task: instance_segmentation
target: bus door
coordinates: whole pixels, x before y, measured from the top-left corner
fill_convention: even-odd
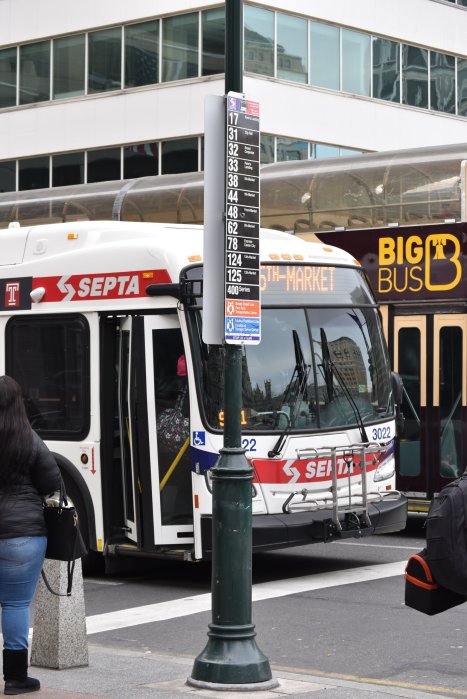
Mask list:
[[[193,542],[193,504],[191,480],[191,465],[189,443],[189,405],[188,380],[182,336],[177,314],[145,316],[144,322],[146,387],[149,455],[152,489],[153,517],[153,532],[155,545],[183,545]]]
[[[132,364],[133,364],[131,336],[132,326],[132,318],[122,318],[119,325],[118,362],[117,372],[118,380],[118,422],[123,503],[124,532],[126,537],[136,543],[137,539],[135,488],[135,466],[133,452],[133,418],[134,406],[131,389]]]
[[[403,411],[405,419],[404,430],[400,440],[400,452],[398,486],[409,498],[409,510],[425,511],[431,498],[442,486],[462,472],[465,466],[462,455],[466,453],[461,426],[465,411],[466,395],[466,370],[462,358],[466,356],[467,327],[465,314],[436,314],[398,315],[396,310],[393,329],[394,368],[402,377],[404,388]]]
[[[193,522],[191,488],[191,469],[188,444],[188,391],[186,370],[182,371],[184,354],[181,332],[177,315],[136,316],[119,319],[118,366],[118,421],[123,502],[124,537],[138,544],[140,549],[149,551],[160,546],[192,542]]]

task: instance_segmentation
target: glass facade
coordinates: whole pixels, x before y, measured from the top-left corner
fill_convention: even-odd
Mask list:
[[[8,192],[16,190],[16,161],[12,160],[13,161],[0,161],[0,192]]]
[[[224,72],[225,42],[225,13],[224,8],[206,10],[202,14],[202,44],[201,67],[201,74],[204,76],[216,74]]]
[[[147,143],[126,146],[123,150],[123,165],[124,169],[123,176],[124,179],[129,179],[146,176],[157,175],[159,170],[158,163],[158,159],[159,147],[157,142]]]
[[[430,51],[430,105],[432,109],[452,114],[456,111],[455,83],[455,57],[437,52]]]
[[[310,22],[310,38],[311,42],[310,81],[312,85],[336,90],[340,90],[340,31],[337,27],[315,22]]]
[[[39,157],[24,159],[18,161],[18,175],[19,179],[18,186],[19,191],[26,190],[39,189],[49,187],[49,177],[50,167],[49,162],[50,158],[47,156],[41,156]]]
[[[116,90],[128,89],[165,82],[200,78],[224,72],[225,36],[225,7],[211,9],[165,17],[28,44],[0,49],[0,109],[49,100],[51,95],[54,100]],[[451,55],[302,17],[244,4],[244,68],[245,72],[408,105],[466,117],[465,96],[465,57]],[[16,65],[19,51],[19,71]]]
[[[467,59],[462,59],[458,58],[457,61],[458,89],[458,114],[463,116],[467,116]]]
[[[83,34],[53,40],[53,89],[52,93],[53,99],[58,99],[83,95],[85,92],[85,35]]]
[[[121,73],[122,29],[120,27],[88,33],[88,93],[102,92],[119,89],[121,88]]]
[[[198,12],[165,18],[162,24],[162,82],[193,78],[198,76],[198,45],[199,41],[198,30]]]
[[[125,26],[124,31],[125,57],[125,88],[134,87],[157,83],[159,79],[159,20]]]
[[[370,78],[370,36],[359,32],[344,29],[342,32],[342,87],[343,91],[361,95],[369,96],[371,87]]]
[[[307,20],[289,15],[277,13],[277,44],[276,48],[277,78],[295,81],[303,83],[307,83],[308,79],[308,24]]]
[[[253,7],[249,5],[245,5],[244,10],[244,70],[250,72],[270,76],[274,76],[274,12]]]
[[[17,47],[5,49],[0,51],[0,108],[10,107],[16,105],[17,62]]]
[[[306,160],[309,158],[309,145],[307,141],[285,138],[277,138],[277,161]]]
[[[87,152],[87,180],[89,183],[103,181],[117,180],[121,178],[121,163],[120,148],[107,148]]]
[[[27,104],[49,100],[50,98],[50,41],[41,42],[20,46],[19,54],[20,60],[19,83],[19,105]]]
[[[163,142],[161,150],[161,174],[173,174],[185,172],[193,172],[198,171],[198,139],[194,138],[189,138]]]
[[[52,186],[55,187],[80,184],[84,183],[85,161],[84,151],[57,155],[52,156]]]
[[[373,37],[373,96],[377,98],[395,102],[400,102],[400,81],[401,77],[400,64],[400,44],[390,40]]]
[[[225,8],[221,6],[189,13],[155,18],[139,22],[0,49],[0,110],[50,100],[68,99],[103,92],[135,88],[170,81],[193,79],[222,74],[224,70],[225,38]],[[244,4],[244,72],[357,95],[467,117],[467,58],[415,46],[291,14]],[[53,186],[166,173],[196,171],[202,161],[202,137],[194,136],[176,140],[116,145],[99,150],[51,156],[51,181]],[[358,151],[334,144],[314,143],[294,138],[261,134],[261,163],[295,159],[333,157]],[[49,186],[49,155],[1,162],[0,188],[4,190],[36,188],[41,181]]]
[[[404,104],[422,108],[428,108],[428,50],[413,46],[407,45],[402,45],[402,71],[403,75],[402,84],[402,100]]]

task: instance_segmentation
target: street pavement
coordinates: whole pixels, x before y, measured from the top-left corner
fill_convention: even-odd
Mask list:
[[[452,692],[445,689],[421,685],[415,686],[403,683],[339,676],[318,676],[284,671],[279,667],[271,666],[273,678],[279,682],[275,689],[263,690],[236,687],[235,691],[205,688],[195,688],[187,684],[187,678],[191,675],[194,659],[185,656],[146,652],[122,650],[89,643],[89,667],[56,670],[34,667],[30,668],[30,675],[41,680],[41,690],[33,695],[39,699],[164,699],[172,699],[176,697],[220,697],[224,699],[272,699],[287,698],[308,699],[387,699],[391,697],[407,697],[425,699],[436,697],[467,696],[467,692]]]

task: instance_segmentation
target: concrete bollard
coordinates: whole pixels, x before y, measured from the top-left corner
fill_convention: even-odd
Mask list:
[[[41,577],[37,588],[34,606],[34,620],[30,664],[34,666],[57,669],[85,666],[89,664],[82,569],[81,559],[77,559],[75,566],[71,596],[58,596],[49,592]],[[67,585],[67,563],[45,559],[44,570],[51,588],[61,593],[66,593]]]

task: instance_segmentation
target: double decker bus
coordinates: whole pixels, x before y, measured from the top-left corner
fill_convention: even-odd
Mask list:
[[[69,496],[78,509],[82,531],[90,551],[88,570],[103,556],[144,555],[198,560],[210,557],[212,546],[212,506],[210,473],[222,445],[224,397],[223,373],[224,345],[206,345],[202,339],[203,307],[203,229],[198,226],[122,222],[86,221],[32,226],[13,225],[0,231],[0,369],[21,384],[30,422],[56,456]],[[332,246],[307,242],[276,231],[261,231],[262,342],[242,347],[242,443],[252,467],[253,551],[404,529],[407,511],[407,501],[395,488],[396,405],[400,388],[391,373],[377,306],[360,265],[348,254]]]

